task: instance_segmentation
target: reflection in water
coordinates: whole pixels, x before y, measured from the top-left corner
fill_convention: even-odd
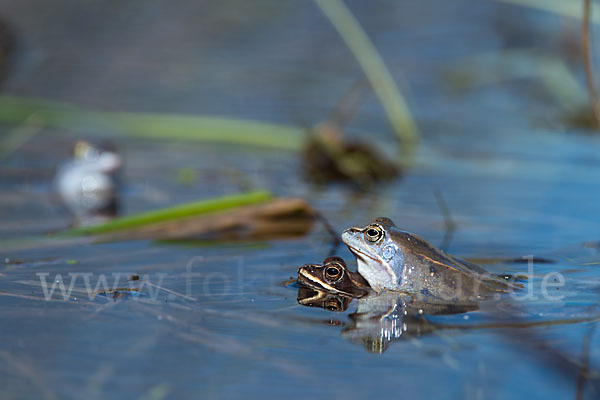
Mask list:
[[[297,300],[299,304],[308,307],[316,307],[326,309],[335,312],[342,312],[347,310],[349,305],[352,301],[352,297],[336,294],[326,292],[305,287],[299,287]]]
[[[349,315],[349,319],[342,332],[342,336],[354,343],[362,343],[368,352],[377,353],[382,353],[388,348],[392,341],[432,333],[439,327],[427,320],[426,315],[439,315],[463,313],[479,309],[477,303],[471,303],[453,304],[437,302],[432,302],[397,292],[386,291],[382,293],[358,298],[356,311]],[[298,291],[298,303],[304,306],[324,308],[330,311],[339,312],[346,311],[354,298],[339,294],[334,294],[319,290],[300,287]]]

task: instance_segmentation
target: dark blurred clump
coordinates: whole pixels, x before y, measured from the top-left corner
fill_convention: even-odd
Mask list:
[[[303,152],[305,171],[310,180],[321,185],[331,182],[347,182],[362,190],[373,184],[393,179],[399,176],[400,171],[398,166],[389,160],[376,149],[366,142],[360,141],[355,141],[344,139],[340,130],[334,123],[325,122],[317,125]]]
[[[564,118],[564,122],[568,125],[567,126],[579,128],[596,131],[598,128],[598,122],[595,117],[593,111],[589,105],[585,105],[574,111],[566,114]]]

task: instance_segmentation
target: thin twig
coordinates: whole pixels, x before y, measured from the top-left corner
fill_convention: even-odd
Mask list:
[[[150,282],[145,282],[141,285],[145,284],[147,285],[163,291],[176,297],[182,298],[186,300],[193,301],[197,301],[197,299],[193,297],[185,295],[158,285],[154,284]]]
[[[326,230],[330,235],[332,239],[332,248],[329,253],[330,256],[334,254],[339,246],[341,242],[338,234],[331,224],[329,222],[327,218],[320,212],[316,212],[316,219],[321,222]]]
[[[600,105],[599,103],[595,85],[590,44],[591,40],[590,35],[591,2],[592,0],[583,0],[583,7],[582,30],[581,35],[582,55],[585,69],[586,81],[590,103],[595,118],[599,128],[600,128]]]
[[[364,77],[355,81],[339,100],[331,114],[329,120],[339,127],[344,127],[356,113],[359,105],[365,94],[365,90],[369,89],[369,83]]]
[[[440,190],[434,189],[434,194],[436,201],[444,220],[445,227],[445,231],[440,248],[445,251],[446,251],[451,241],[453,234],[456,229],[456,225],[452,218],[451,213],[444,199]]]

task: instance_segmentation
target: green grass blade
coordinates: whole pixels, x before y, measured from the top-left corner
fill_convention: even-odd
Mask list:
[[[36,116],[33,120],[37,126],[59,128],[75,131],[81,134],[90,134],[112,132],[139,138],[197,141],[245,145],[296,151],[301,149],[304,141],[304,130],[298,127],[260,122],[251,120],[210,116],[146,113],[106,112],[84,109],[69,104],[45,100],[8,96],[0,96],[0,123],[26,125],[31,124],[32,116]]]
[[[117,232],[134,228],[137,228],[157,223],[167,222],[200,215],[230,210],[242,206],[263,203],[268,201],[274,197],[268,191],[260,190],[210,199],[176,206],[115,219],[100,225],[77,228],[65,232],[65,235],[71,236],[92,235]]]
[[[419,131],[416,123],[404,98],[400,92],[392,76],[380,55],[375,47],[350,11],[341,0],[314,0],[336,29],[357,60],[367,77],[380,101],[395,132],[403,145],[406,156],[411,156],[419,136]]]

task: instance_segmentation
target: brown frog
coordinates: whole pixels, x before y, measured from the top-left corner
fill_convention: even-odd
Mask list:
[[[368,283],[359,273],[353,272],[348,269],[344,260],[339,257],[327,257],[322,264],[308,264],[301,266],[298,270],[298,282],[314,289],[347,296],[357,298],[365,296],[372,292]]]

